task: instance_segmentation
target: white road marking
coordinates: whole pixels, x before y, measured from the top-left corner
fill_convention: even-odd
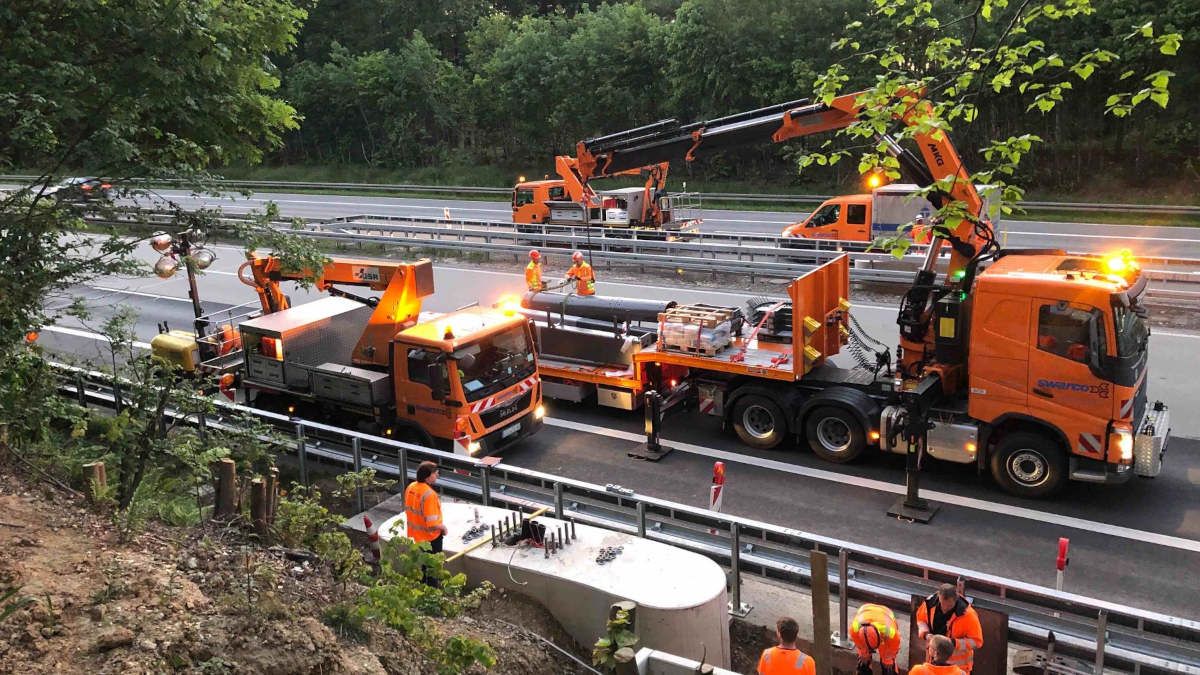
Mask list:
[[[1200,553],[1200,541],[1151,532],[1068,516],[1044,512],[1033,509],[999,503],[932,490],[924,490],[921,495],[936,501],[972,509],[1092,532],[1196,553]],[[906,494],[905,485],[817,469],[684,443],[668,441],[670,447],[681,451],[721,460],[746,464],[766,469],[895,494]],[[552,426],[633,442],[645,442],[644,435],[554,418],[547,416],[546,423]]]
[[[1043,232],[1021,231],[1001,231],[1005,234],[1032,236],[1107,239],[1121,239],[1142,241],[1200,243],[1200,239],[1192,238],[1143,237],[1145,236],[1116,234],[1108,235],[1086,234],[1067,232]]]
[[[244,201],[255,201],[263,203],[290,204],[302,204],[328,206],[384,207],[385,208],[418,209],[424,209],[441,211],[446,208],[450,208],[451,212],[460,211],[499,213],[511,214],[511,209],[463,207],[457,206],[436,206],[401,204],[385,202],[362,202],[328,201],[289,199],[275,199],[249,198]],[[255,208],[248,206],[235,204],[233,206],[244,208]]]
[[[120,289],[108,287],[96,286],[90,286],[92,289],[104,292],[125,294],[156,299],[190,303],[192,301],[188,298],[182,298],[149,293],[127,289]]]
[[[94,332],[62,326],[56,326],[52,325],[42,327],[41,331],[46,332],[57,333],[90,339],[99,341],[112,342],[107,336]],[[151,349],[150,343],[139,341],[134,341],[130,344],[137,348],[147,350]]]

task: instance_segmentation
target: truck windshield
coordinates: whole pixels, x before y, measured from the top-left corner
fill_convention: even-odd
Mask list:
[[[513,200],[513,206],[518,207],[533,203],[534,199],[534,192],[532,189],[525,188],[515,190]]]
[[[504,389],[534,374],[536,367],[533,353],[524,327],[517,326],[507,331],[486,338],[458,350],[451,355],[457,364],[458,374],[468,401],[475,401]]]
[[[1119,305],[1114,307],[1115,333],[1117,337],[1117,348],[1119,357],[1129,357],[1138,355],[1147,347],[1149,332],[1143,319],[1135,313],[1133,309]]]
[[[807,227],[817,227],[829,225],[837,223],[840,215],[840,204],[830,204],[821,208],[810,217]]]

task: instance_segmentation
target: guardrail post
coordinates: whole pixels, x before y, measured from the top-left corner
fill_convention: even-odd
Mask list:
[[[555,482],[553,487],[554,489],[554,504],[555,518],[561,520],[565,518],[563,495],[563,488],[561,483]]]
[[[743,619],[752,610],[752,606],[741,601],[740,576],[740,526],[735,520],[730,526],[731,550],[731,598],[729,604],[729,614]]]
[[[398,449],[398,463],[397,461],[401,491],[407,487],[408,477],[408,473],[407,450],[403,447]]]
[[[1107,610],[1101,609],[1098,613],[1098,619],[1096,643],[1095,671],[1096,675],[1101,675],[1103,670],[1107,637],[1107,623],[1108,615]]]
[[[353,437],[351,442],[352,446],[352,454],[354,470],[357,473],[362,471],[362,466],[361,439],[357,437]],[[366,511],[364,489],[360,486],[355,489],[357,506],[358,512]]]
[[[481,488],[481,502],[483,506],[491,506],[491,494],[490,477],[491,467],[486,464],[480,464]]]
[[[82,406],[86,408],[87,404],[86,387],[82,373],[77,373],[75,379],[78,399],[78,403]]]
[[[306,461],[306,444],[304,431],[302,422],[295,425],[297,444],[297,450],[299,466],[300,481],[302,485],[308,486],[308,477]]]
[[[204,442],[207,440],[207,423],[206,414],[203,410],[199,411],[197,416],[198,430],[198,434],[201,441]]]
[[[830,633],[829,600],[828,556],[823,552],[814,550],[810,555],[810,586],[812,594],[813,642],[813,655],[816,667],[815,672],[819,675],[829,675],[832,671],[832,646]]]
[[[637,528],[638,536],[645,539],[646,533],[646,512],[645,503],[639,500],[636,505],[637,519]]]
[[[848,648],[853,644],[849,636],[848,595],[848,551],[842,547],[839,551],[838,559],[839,569],[838,575],[839,601],[839,617],[838,630],[834,636],[834,644],[839,647]]]

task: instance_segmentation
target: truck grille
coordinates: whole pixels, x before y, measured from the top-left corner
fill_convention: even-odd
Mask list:
[[[532,394],[532,388],[511,402],[498,406],[480,414],[480,416],[485,428],[490,428],[511,417],[528,407]]]

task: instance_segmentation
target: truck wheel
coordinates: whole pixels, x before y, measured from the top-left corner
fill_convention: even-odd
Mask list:
[[[1057,443],[1041,435],[1033,433],[1014,433],[1002,439],[991,458],[991,473],[1005,491],[1018,497],[1038,498],[1052,495],[1062,487],[1066,476],[1066,462],[1064,453]]]
[[[748,394],[738,399],[734,407],[732,417],[736,433],[745,444],[758,449],[770,449],[776,447],[786,438],[788,430],[785,416],[781,407],[769,398],[756,394]]]
[[[805,433],[809,446],[818,457],[834,463],[848,463],[857,458],[866,447],[866,434],[861,424],[852,413],[842,408],[827,406],[816,409],[806,417]]]

